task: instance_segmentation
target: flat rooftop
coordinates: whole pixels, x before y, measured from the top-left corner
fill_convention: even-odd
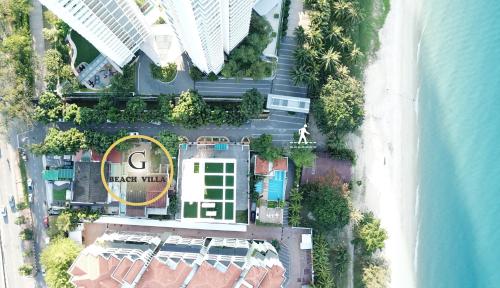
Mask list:
[[[181,219],[188,221],[213,222],[235,223],[237,211],[244,211],[248,209],[248,202],[249,146],[245,145],[224,143],[225,144],[182,144],[179,150],[178,165],[179,165],[177,187],[181,203]]]

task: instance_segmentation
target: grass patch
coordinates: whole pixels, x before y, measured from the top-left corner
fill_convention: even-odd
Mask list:
[[[226,176],[225,179],[226,177],[225,181],[226,179],[226,186],[233,186],[234,184],[234,176]]]
[[[198,218],[198,204],[197,202],[193,202],[191,205],[189,202],[184,202],[184,218]]]
[[[66,190],[64,189],[53,189],[53,199],[59,201],[65,201],[66,199]]]
[[[24,203],[29,206],[28,199],[29,201],[28,196],[27,177],[26,164],[24,160],[22,158],[20,154],[19,155],[19,166],[21,177],[22,185],[23,187]]]
[[[195,164],[194,162],[194,173],[197,173],[195,174],[199,173],[199,169],[200,163],[196,162]]]
[[[239,223],[243,223],[248,224],[248,210],[237,210],[236,213],[236,222]]]
[[[223,186],[223,176],[215,175],[205,175],[205,185],[208,186]]]
[[[84,38],[74,30],[72,30],[71,33],[71,37],[77,49],[77,53],[75,63],[75,65],[78,65],[83,62],[89,63],[89,64],[100,54],[99,51]]]
[[[224,164],[222,163],[205,163],[205,173],[223,173],[224,168]]]
[[[278,202],[276,201],[268,201],[267,203],[267,207],[270,208],[277,208],[278,206]]]
[[[225,189],[225,199],[228,200],[234,200],[234,189]]]
[[[226,169],[226,173],[234,173],[234,163],[226,163],[225,165]]]
[[[205,192],[205,199],[216,200],[222,200],[223,198],[223,189],[206,189]]]
[[[227,220],[233,220],[234,218],[234,213],[233,208],[234,210],[234,204],[231,202],[226,202],[225,205],[225,212],[224,219]]]

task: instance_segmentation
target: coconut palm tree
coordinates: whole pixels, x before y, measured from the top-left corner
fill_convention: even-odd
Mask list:
[[[339,78],[343,78],[349,76],[350,72],[349,68],[346,66],[341,64],[336,67],[336,73]]]
[[[297,26],[294,31],[294,35],[296,39],[297,43],[299,46],[303,45],[306,40],[306,37],[304,28],[301,26]]]
[[[352,48],[353,43],[350,37],[346,36],[342,36],[339,42],[340,49],[341,47],[342,52],[346,52],[351,50]]]
[[[324,55],[323,53],[322,60],[324,69],[328,72],[332,72],[334,71],[336,66],[340,64],[341,56],[339,52],[333,50],[333,48],[330,48]]]
[[[293,54],[294,58],[297,63],[297,65],[302,65],[306,62],[309,57],[309,52],[305,50],[307,49],[301,48],[297,48],[294,52]]]
[[[354,43],[352,46],[352,48],[350,54],[350,58],[351,62],[355,64],[359,63],[359,62],[362,58],[364,54],[363,53],[358,46]]]
[[[309,74],[305,67],[303,66],[297,66],[291,73],[291,77],[294,84],[295,85],[306,84],[308,80]]]
[[[343,32],[344,30],[342,26],[340,26],[333,24],[330,28],[327,38],[327,40],[328,40],[332,43],[339,40],[343,36]]]
[[[315,29],[309,28],[306,33],[308,42],[311,46],[316,47],[321,47],[321,46],[323,43],[323,37],[320,30],[316,28]]]

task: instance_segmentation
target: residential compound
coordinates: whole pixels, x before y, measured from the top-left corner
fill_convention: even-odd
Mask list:
[[[97,239],[95,243],[85,248],[69,269],[70,281],[76,287],[82,288],[101,287],[111,288],[120,287],[155,288],[200,287],[283,287],[285,270],[279,259],[276,249],[269,243],[265,241],[228,238],[185,238],[173,235],[164,235],[164,242],[160,237],[146,234],[108,233]]]
[[[238,45],[248,33],[254,0],[148,0],[140,7],[136,4],[143,1],[123,0],[41,0],[41,3],[54,13],[86,39],[115,66],[123,67],[132,59],[137,51],[141,50],[158,65],[163,65],[169,62],[184,51],[188,54],[195,66],[207,73],[211,72],[218,73],[222,68],[224,61],[224,52],[228,53]],[[102,68],[106,63],[102,58],[95,58],[96,63],[88,65],[94,70]]]

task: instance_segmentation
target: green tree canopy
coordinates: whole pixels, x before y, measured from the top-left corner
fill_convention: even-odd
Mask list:
[[[256,88],[246,91],[243,95],[241,106],[241,113],[247,118],[255,118],[259,116],[262,111],[265,100],[265,99],[262,95]]]
[[[363,268],[362,281],[365,288],[383,288],[387,287],[390,277],[388,269],[386,265],[369,264],[369,265]]]
[[[310,167],[312,167],[316,158],[316,155],[311,148],[301,147],[296,147],[292,149],[290,149],[290,157],[291,159],[294,163],[297,168]]]
[[[272,141],[272,136],[268,134],[263,134],[257,138],[252,138],[250,144],[250,148],[262,158],[268,161],[272,161],[278,158],[282,155],[282,150],[279,148],[273,146]]]
[[[69,281],[69,275],[67,271],[80,252],[82,248],[79,246],[72,240],[68,238],[58,238],[51,241],[49,245],[42,251],[41,258],[41,264],[45,267],[46,273],[45,280],[49,288],[70,288],[75,287]]]
[[[50,92],[44,92],[39,98],[38,104],[35,109],[34,114],[34,119],[38,121],[45,122],[45,123],[50,122],[56,121],[63,116],[62,115],[64,108],[63,103],[61,98],[55,94]]]
[[[323,235],[318,234],[314,237],[313,244],[313,262],[315,274],[315,286],[323,288],[333,288],[335,287],[332,275],[331,266],[329,259],[329,253],[330,247]]]
[[[348,201],[345,196],[342,195],[340,188],[317,184],[307,184],[300,187],[305,199],[304,203],[308,206],[314,217],[316,228],[320,230],[327,230],[331,228],[341,228],[348,224],[349,220],[350,212]]]
[[[127,101],[126,107],[124,113],[124,119],[130,123],[136,122],[142,120],[145,116],[145,111],[147,106],[146,102],[139,97],[134,97]]]
[[[318,123],[322,131],[327,134],[332,132],[341,135],[348,132],[353,132],[361,125],[364,118],[364,112],[363,108],[364,102],[364,93],[360,82],[353,77],[347,76],[347,77],[336,79],[330,77],[325,85],[321,88],[320,97],[315,103],[313,108],[316,113]]]
[[[196,91],[188,90],[180,94],[179,102],[174,108],[172,112],[172,117],[173,121],[182,125],[188,128],[193,128],[198,127],[207,123],[208,107],[203,99]]]
[[[369,212],[363,214],[363,218],[357,226],[355,230],[355,236],[354,243],[360,243],[366,255],[372,255],[376,250],[384,248],[387,237],[387,232],[381,227],[380,220],[374,217],[373,213]]]
[[[40,155],[43,154],[50,154],[59,155],[72,154],[82,149],[86,149],[87,147],[85,138],[84,134],[75,128],[70,129],[65,131],[59,130],[55,128],[50,128],[45,138],[43,143],[39,144],[35,144],[31,146],[33,153]]]

